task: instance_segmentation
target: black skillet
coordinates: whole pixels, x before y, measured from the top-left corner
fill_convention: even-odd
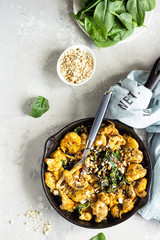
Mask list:
[[[44,175],[47,170],[47,166],[43,159],[49,158],[59,145],[60,141],[66,133],[71,131],[77,127],[77,126],[82,125],[86,126],[88,125],[92,125],[94,118],[86,118],[84,119],[78,120],[66,126],[57,133],[52,136],[46,141],[45,145],[44,154],[41,166],[41,176],[43,188],[46,195],[50,203],[59,214],[66,219],[72,223],[82,227],[89,228],[94,228],[94,229],[111,227],[123,222],[132,216],[141,208],[148,202],[150,193],[152,174],[151,160],[149,156],[148,152],[143,142],[132,128],[116,120],[111,120],[122,135],[125,134],[129,135],[136,139],[139,144],[139,148],[143,153],[144,156],[143,165],[147,170],[147,176],[146,176],[148,180],[147,189],[146,188],[147,193],[146,198],[138,199],[133,209],[129,212],[123,215],[121,220],[119,217],[118,219],[114,218],[110,215],[108,215],[107,220],[105,220],[100,223],[96,223],[93,218],[90,222],[83,221],[78,218],[78,214],[75,211],[72,213],[60,209],[61,199],[59,196],[55,196],[51,193],[49,189],[45,183]],[[145,85],[149,89],[153,90],[156,85],[160,80],[160,58],[156,60],[156,61]],[[107,124],[109,119],[104,118],[103,122]]]

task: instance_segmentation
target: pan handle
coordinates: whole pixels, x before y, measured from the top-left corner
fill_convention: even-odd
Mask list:
[[[160,80],[160,56],[155,62],[148,78],[145,84],[144,85],[144,86],[152,91],[156,86],[159,82]]]

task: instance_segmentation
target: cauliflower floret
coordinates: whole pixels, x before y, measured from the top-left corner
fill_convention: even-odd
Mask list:
[[[133,199],[125,199],[123,202],[122,207],[123,205],[123,208],[120,212],[120,218],[122,213],[123,214],[126,213],[132,210],[134,206],[134,203]]]
[[[98,134],[95,140],[95,146],[100,147],[105,147],[106,145],[106,136],[103,134]]]
[[[99,133],[103,134],[108,135],[118,134],[118,130],[116,129],[114,124],[112,123],[107,126],[105,126],[105,127],[100,129],[99,132]]]
[[[92,217],[92,214],[90,212],[86,212],[82,211],[80,213],[79,219],[82,220],[86,221],[90,221]]]
[[[132,182],[139,179],[144,177],[147,173],[147,170],[143,168],[144,167],[140,164],[130,164],[127,169],[127,173],[125,174],[127,181]]]
[[[136,195],[141,198],[145,197],[147,194],[145,190],[146,190],[147,183],[147,179],[145,178],[141,179],[137,182],[137,184],[135,188]]]
[[[92,214],[96,216],[95,221],[98,223],[105,219],[108,214],[108,209],[107,205],[100,200],[96,201],[98,202],[94,202],[91,204]]]
[[[111,207],[110,211],[112,216],[115,218],[119,218],[120,216],[120,207],[118,205],[114,205],[116,206]]]
[[[60,150],[56,150],[51,156],[51,158],[46,158],[45,161],[46,162],[48,166],[47,170],[53,172],[51,171],[56,171],[60,170],[63,164],[63,161],[67,162],[67,160],[65,156]]]
[[[70,171],[66,170],[64,170],[64,173],[63,173],[65,181],[67,182],[69,186],[76,190],[84,189],[88,187],[89,183],[88,182],[91,178],[91,176],[86,174],[86,172],[85,170],[82,174],[83,169],[82,168],[82,164],[80,164],[78,165],[71,170]]]
[[[86,145],[88,137],[89,136],[85,133],[83,133],[80,135],[81,139],[81,149],[84,149]]]
[[[109,193],[101,192],[102,193],[98,193],[97,196],[99,200],[100,200],[107,205],[109,205],[110,201],[110,197]]]
[[[63,161],[67,162],[67,158],[65,156],[60,150],[56,150],[51,156],[51,158],[47,158],[44,160],[46,163],[48,167],[47,170],[51,172],[52,172],[53,176],[57,182],[62,175],[63,171],[64,170],[62,166],[63,166]]]
[[[115,135],[108,136],[109,138],[108,144],[111,150],[112,151],[119,150],[121,146],[121,145],[125,145],[126,142],[124,138],[119,134],[115,134]]]
[[[127,185],[126,188],[126,192],[127,196],[131,198],[131,199],[135,199],[136,195],[133,185],[131,184],[132,185]]]
[[[61,149],[65,152],[66,151],[72,154],[73,154],[77,153],[80,148],[81,144],[81,138],[77,133],[73,132],[69,132],[69,134],[68,132],[62,140],[61,139],[60,145]]]
[[[74,202],[70,199],[69,198],[65,192],[67,190],[63,189],[60,189],[60,194],[62,198],[62,205],[61,203],[60,207],[62,210],[66,210],[70,212],[73,212],[75,207],[74,206]]]
[[[54,188],[55,190],[56,184],[56,182],[54,177],[52,173],[50,172],[45,172],[45,182],[46,184],[50,189],[51,192]]]
[[[126,158],[128,162],[133,163],[141,163],[143,159],[143,153],[138,149],[139,147],[139,145],[137,141],[133,138],[129,136],[125,135],[123,136],[126,141],[126,143],[123,147],[124,153]]]
[[[132,137],[125,134],[124,133],[123,137],[126,141],[125,147],[128,148],[137,148],[138,150],[139,146],[139,145],[137,141],[133,138]]]
[[[94,192],[94,190],[89,184],[88,187],[82,190],[74,190],[74,189],[70,192],[68,196],[74,201],[77,202],[87,201],[86,200],[91,198],[91,196]]]

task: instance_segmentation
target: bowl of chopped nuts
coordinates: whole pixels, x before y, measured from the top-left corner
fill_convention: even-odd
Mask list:
[[[57,65],[57,73],[60,79],[65,83],[72,86],[78,86],[83,84],[89,81],[93,75],[96,67],[96,60],[95,56],[93,52],[89,47],[82,45],[75,45],[66,49],[61,55],[58,60]]]

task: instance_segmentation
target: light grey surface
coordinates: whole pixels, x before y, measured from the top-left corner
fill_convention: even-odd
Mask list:
[[[71,16],[72,8],[72,1],[58,0],[1,0],[0,15],[0,77],[1,81],[0,94],[1,98],[0,109],[0,151],[1,155],[0,176],[1,191],[0,200],[0,239],[4,240],[37,239],[89,240],[93,236],[101,231],[105,233],[108,240],[113,240],[118,239],[129,240],[160,240],[160,223],[154,220],[148,221],[144,220],[137,214],[127,221],[113,228],[100,230],[93,230],[85,229],[72,225],[57,214],[50,206],[43,192],[40,177],[40,164],[45,140],[65,125],[77,119],[90,116],[94,116],[100,100],[103,94],[107,89],[130,71],[134,69],[142,69],[149,70],[155,60],[160,54],[160,33],[159,29],[160,23],[159,11],[160,7],[160,2],[157,0],[157,6],[153,13],[152,20],[149,26],[142,35],[133,41],[106,49],[99,50],[95,47],[90,39],[81,31]],[[89,82],[82,86],[76,88],[65,85],[58,78],[56,72],[56,61],[62,50],[74,44],[80,43],[91,47],[96,56],[97,62],[97,68],[93,78]],[[48,98],[50,103],[50,110],[38,120],[27,116],[32,100],[40,94]],[[27,210],[31,209],[31,205],[37,209],[42,209],[43,213],[42,220],[36,220],[27,219],[24,215]],[[52,226],[52,230],[47,237],[43,235],[42,230],[44,222],[50,220]],[[34,226],[39,228],[38,233],[33,230]],[[9,223],[10,219],[14,221],[14,225]],[[142,135],[145,131],[141,131]],[[28,225],[24,224],[28,221]]]

